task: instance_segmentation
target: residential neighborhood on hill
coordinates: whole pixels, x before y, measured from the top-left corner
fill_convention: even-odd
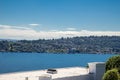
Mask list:
[[[66,38],[54,39],[50,39],[44,40],[46,39],[32,40],[1,40],[0,43],[0,52],[30,52],[47,53],[104,53],[102,54],[107,53],[120,53],[120,36],[91,36],[87,37],[80,37]]]

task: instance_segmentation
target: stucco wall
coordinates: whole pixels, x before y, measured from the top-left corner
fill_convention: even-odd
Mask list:
[[[96,78],[94,79],[98,80],[102,80],[103,74],[104,76],[105,68],[105,64],[96,64]]]
[[[89,75],[85,75],[75,76],[70,77],[58,78],[52,80],[93,80],[93,74],[87,74]]]

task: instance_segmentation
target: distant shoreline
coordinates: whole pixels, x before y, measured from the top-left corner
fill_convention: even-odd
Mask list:
[[[17,54],[15,53],[22,54],[99,54],[101,55],[104,54],[102,55],[107,54],[120,54],[118,53],[87,53],[89,52],[83,53],[46,53],[34,52],[0,52],[0,54],[15,54],[13,53]]]
[[[6,40],[0,40],[0,52],[16,52],[20,53],[24,52],[31,53],[46,53],[63,54],[79,54],[83,53],[94,54],[120,54],[120,36],[90,36],[88,37],[79,37],[67,38],[53,39],[47,40],[43,39],[35,40],[18,40],[14,41]]]

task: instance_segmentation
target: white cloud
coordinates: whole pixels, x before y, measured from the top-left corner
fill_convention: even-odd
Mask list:
[[[15,26],[5,25],[0,25],[0,29],[16,29],[27,30],[32,28],[23,27],[19,26]]]
[[[39,24],[29,24],[29,25],[34,27],[39,26]]]
[[[73,31],[77,29],[75,28],[67,28],[67,30]]]
[[[0,29],[7,29],[12,27],[8,25],[0,25]]]
[[[55,30],[57,31],[52,30],[48,31],[36,31],[32,29],[28,29],[30,28],[26,29],[25,27],[25,29],[22,27],[16,27],[15,29],[15,25],[13,29],[13,26],[4,25],[0,25],[0,28],[3,28],[1,29],[0,30],[0,38],[3,39],[24,39],[31,40],[35,39],[33,40],[38,39],[50,39],[54,38],[69,37],[84,36],[120,36],[120,31],[90,31],[86,30],[76,31],[67,31],[69,30],[65,31],[61,31]]]

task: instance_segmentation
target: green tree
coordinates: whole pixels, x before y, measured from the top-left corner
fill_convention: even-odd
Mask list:
[[[120,68],[120,55],[118,56],[114,56],[108,59],[108,61],[106,63],[106,71],[110,70],[114,68]]]
[[[120,55],[116,56],[114,56],[109,58],[106,63],[106,72],[103,77],[103,80],[120,80]]]
[[[108,70],[104,75],[102,80],[120,80],[119,77],[118,70],[116,69],[111,69],[113,70]]]

